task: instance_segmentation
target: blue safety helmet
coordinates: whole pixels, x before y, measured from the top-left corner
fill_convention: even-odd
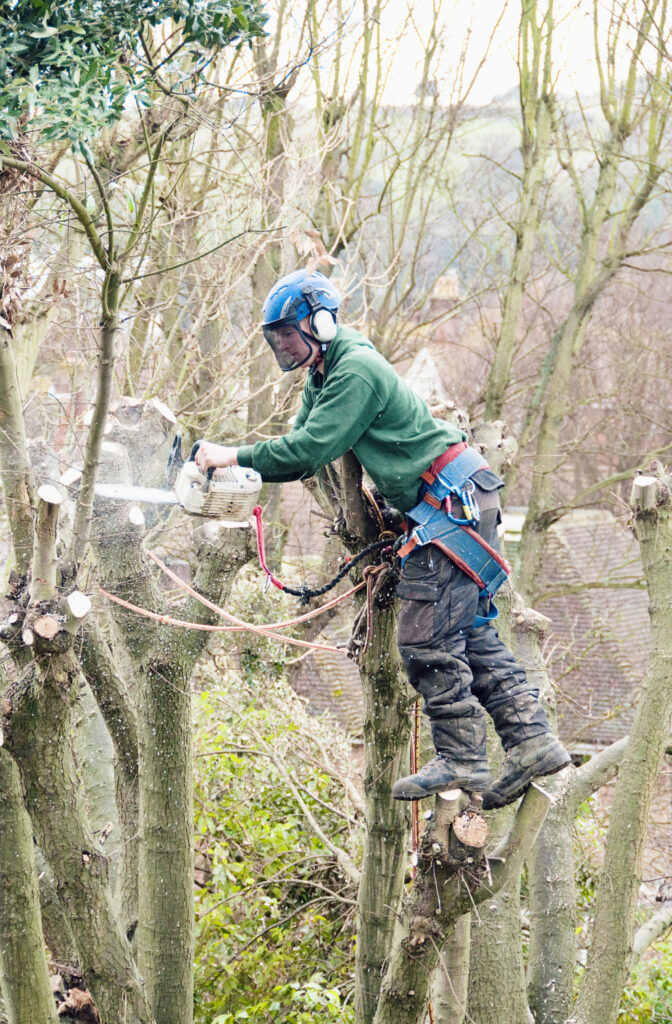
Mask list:
[[[309,342],[316,341],[324,355],[330,342],[335,336],[338,329],[336,314],[342,298],[328,278],[317,272],[309,273],[304,269],[286,275],[277,282],[268,294],[262,309],[263,320],[262,329],[282,371],[291,371],[306,363],[315,351]],[[306,335],[299,326],[299,322],[310,315],[310,334]]]

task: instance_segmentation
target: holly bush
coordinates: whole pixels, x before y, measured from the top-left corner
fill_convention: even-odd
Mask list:
[[[80,145],[101,128],[119,119],[131,95],[144,105],[151,105],[151,85],[157,70],[148,61],[146,48],[152,28],[164,27],[167,44],[159,52],[160,73],[177,93],[194,93],[201,74],[216,51],[231,44],[239,45],[261,34],[267,18],[258,0],[59,0],[15,0],[0,10],[0,137],[17,138],[20,127],[40,132],[42,139],[66,139]]]

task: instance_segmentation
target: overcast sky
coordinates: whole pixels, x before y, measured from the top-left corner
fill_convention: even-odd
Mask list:
[[[517,85],[516,61],[520,0],[445,0],[442,4],[441,36],[444,53],[442,64],[446,70],[456,66],[465,40],[469,37],[467,68],[473,73],[488,46],[488,40],[499,20],[487,62],[476,81],[469,99],[476,104],[486,103]],[[409,0],[389,0],[382,26],[391,48],[396,49],[386,92],[392,102],[401,103],[411,98],[419,80],[423,48],[421,37],[427,38],[437,0],[411,0],[413,25],[408,23]],[[596,88],[593,48],[592,0],[555,0],[555,26],[554,62],[562,92],[588,92]],[[611,5],[610,0],[604,0],[602,7],[604,21]]]

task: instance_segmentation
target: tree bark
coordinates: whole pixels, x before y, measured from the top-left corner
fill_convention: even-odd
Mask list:
[[[523,863],[533,845],[549,805],[548,796],[532,785],[525,794],[506,839],[485,859],[482,850],[474,851],[444,832],[436,833],[429,828],[424,832],[417,877],[403,905],[400,927],[395,938],[382,988],[374,1024],[422,1024],[426,1010],[430,978],[437,965],[448,931],[459,917],[490,898],[519,874]]]
[[[12,538],[16,569],[22,576],[28,572],[33,548],[33,512],[34,498],[31,467],[28,457],[22,410],[22,399],[17,387],[17,371],[13,352],[11,335],[0,326],[0,471]]]
[[[22,800],[18,770],[9,755],[0,747],[0,987],[9,1024],[56,1024],[56,1009],[50,986],[46,963],[31,824]],[[0,1007],[0,1021],[3,1015]]]
[[[409,725],[409,696],[402,665],[396,651],[396,625],[395,608],[375,611],[372,643],[359,662],[365,702],[365,787],[367,824],[361,882],[358,896],[355,1005],[357,1024],[368,1024],[374,1019],[384,967],[392,941],[407,862],[406,847],[410,822],[407,805],[391,798],[391,788],[395,781],[407,772]]]
[[[652,464],[648,477],[635,477],[631,498],[635,532],[639,542],[650,602],[652,644],[644,687],[638,706],[616,785],[603,867],[599,879],[593,928],[587,964],[573,1019],[578,1024],[612,1024],[616,1020],[621,993],[631,965],[637,901],[649,812],[668,739],[672,709],[672,689],[669,684],[672,647],[669,595],[672,590],[672,481],[659,464]]]
[[[124,933],[130,941],[135,933],[138,917],[138,857],[139,835],[138,782],[138,744],[136,711],[127,685],[111,652],[96,623],[87,623],[80,654],[81,667],[109,732],[115,752],[114,767],[114,785],[118,825],[119,861],[117,889],[115,896]],[[121,654],[117,644],[117,658]]]
[[[140,819],[138,962],[157,1021],[163,1024],[189,1024],[193,1015],[193,957],[194,933],[193,888],[193,829],[191,695],[190,680],[196,661],[205,648],[209,633],[161,627],[155,632],[154,643],[147,651],[146,672],[141,673],[138,712]],[[211,600],[224,600],[240,567],[250,556],[249,531],[231,530],[212,520],[198,530],[196,590]],[[213,623],[217,616],[194,599],[188,600],[184,613],[189,621]]]
[[[575,925],[576,921],[576,890],[572,849],[573,824],[580,805],[593,793],[616,775],[627,744],[627,736],[602,751],[577,770],[544,780],[544,788],[553,795],[553,802],[528,861],[528,876],[530,931],[527,977],[529,1002],[536,1024],[556,1024],[569,1016],[574,996],[574,979],[576,959]]]
[[[470,968],[468,987],[467,1019],[477,1024],[500,1024],[504,1018],[508,1024],[528,1024],[528,1010],[525,985],[520,914],[520,872],[510,878],[505,887],[482,902],[472,916]],[[511,807],[487,816],[492,826],[496,829],[493,838],[502,837],[511,826],[515,817],[515,809]]]
[[[5,715],[8,748],[19,767],[27,806],[39,845],[52,871],[59,900],[71,925],[83,974],[97,1005],[103,1024],[126,1020],[130,1024],[150,1024],[152,1017],[148,1009],[144,990],[125,937],[121,934],[112,903],[107,874],[107,861],[88,824],[72,755],[71,742],[72,720],[71,708],[73,691],[78,675],[78,667],[70,653],[46,655],[37,665],[37,672],[23,677],[7,691],[8,705]]]
[[[440,961],[435,971],[432,985],[431,1002],[435,1024],[463,1024],[467,1007],[470,964],[471,914],[466,914],[458,918],[444,945]]]

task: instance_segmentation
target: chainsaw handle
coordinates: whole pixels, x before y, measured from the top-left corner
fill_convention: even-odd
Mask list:
[[[202,444],[202,440],[197,440],[194,444],[191,451],[188,461],[195,461],[195,457],[197,452]],[[206,472],[206,477],[208,485],[212,479],[214,472],[216,467],[210,467]]]

